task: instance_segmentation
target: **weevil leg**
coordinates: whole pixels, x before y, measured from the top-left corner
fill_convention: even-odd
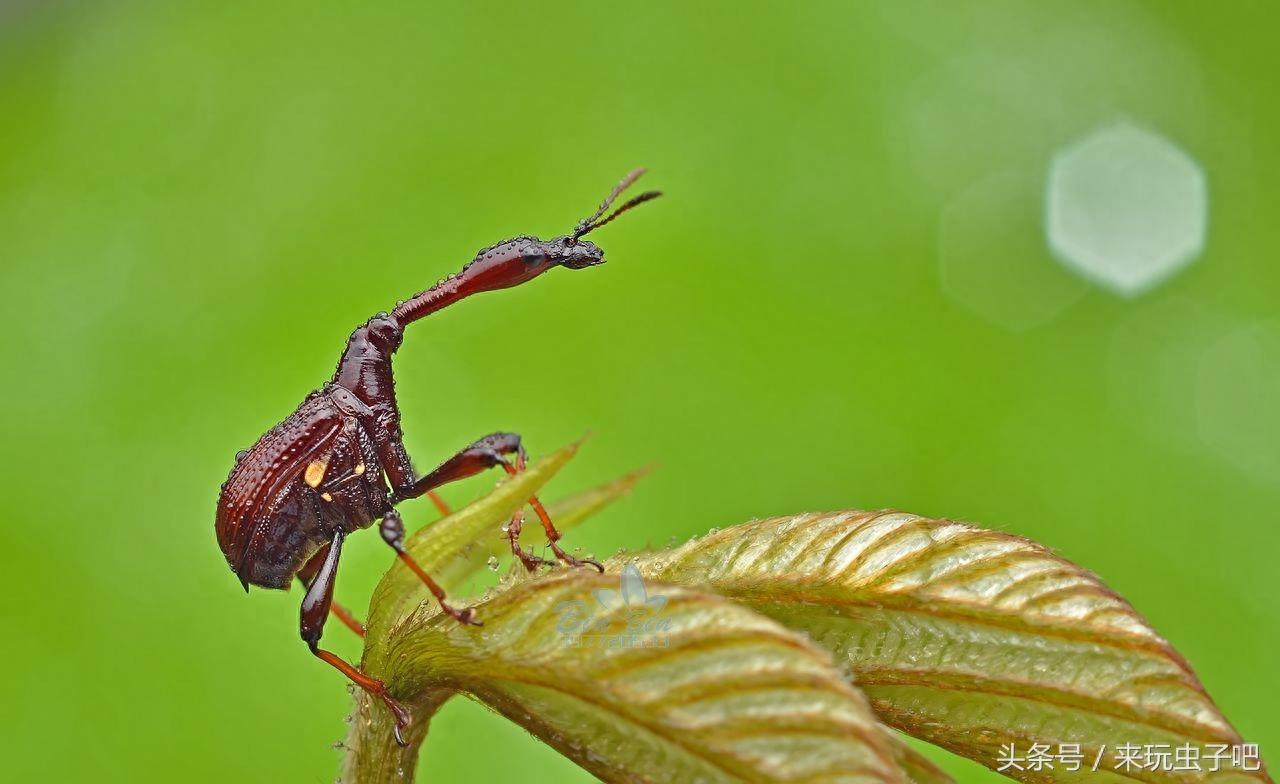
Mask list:
[[[330,542],[324,559],[311,582],[301,604],[300,615],[300,635],[314,655],[337,669],[357,685],[371,695],[380,698],[391,712],[395,720],[395,736],[400,745],[406,745],[401,731],[411,723],[412,717],[408,710],[388,694],[384,683],[363,673],[357,668],[331,652],[318,647],[331,606],[337,568],[344,536],[339,530]]]
[[[438,510],[442,517],[449,516],[452,512],[451,508],[435,490],[429,490],[425,493]]]
[[[421,496],[442,485],[472,476],[490,468],[501,466],[511,476],[524,470],[527,460],[520,435],[500,431],[481,438],[452,456],[431,472],[414,480],[398,485],[392,496],[392,503]],[[532,496],[529,502],[538,516],[546,533],[551,548],[558,560],[572,566],[592,565],[603,573],[603,565],[592,559],[578,559],[565,552],[558,544],[561,535],[555,528],[545,508],[537,496]],[[517,543],[513,542],[513,551],[528,569],[532,562],[527,554],[521,554]],[[397,473],[406,478],[412,476],[412,469],[398,471],[388,470],[388,474],[394,478]],[[520,526],[513,517],[513,523],[518,536]],[[513,526],[509,525],[508,534]]]
[[[509,462],[505,456],[520,453],[522,449],[520,435],[500,432],[482,437],[456,453],[430,472],[414,479],[412,468],[408,466],[408,457],[404,456],[399,471],[389,468],[388,473],[393,482],[392,503],[419,497],[443,485],[470,477],[489,469]],[[401,463],[399,459],[392,462]]]
[[[317,574],[325,562],[330,548],[330,544],[325,544],[316,553],[298,572],[296,576],[301,581],[305,588],[309,588],[314,581]],[[331,601],[330,612],[346,626],[361,638],[365,637],[365,628],[351,613],[338,603]],[[318,492],[313,487],[309,495],[312,507],[318,526],[324,526],[320,506],[321,500]]]
[[[554,566],[554,562],[544,559],[530,551],[526,551],[521,548],[519,541],[519,537],[524,521],[524,512],[523,508],[515,513],[508,524],[506,533],[512,553],[517,557],[529,572],[536,571],[537,567],[543,565],[549,565]]]
[[[590,565],[603,574],[604,570],[603,565],[594,559],[586,558],[580,559],[570,555],[561,548],[558,543],[562,535],[554,526],[544,506],[537,496],[532,496],[529,503],[539,518],[548,539],[548,543],[553,553],[559,561],[575,567]],[[527,459],[525,451],[522,446],[517,449],[515,464],[505,460],[501,464],[510,477],[524,471]]]
[[[316,575],[322,566],[327,557],[330,546],[326,544],[298,571],[297,577],[304,587],[308,588],[314,581]],[[353,614],[338,602],[332,601],[330,607],[330,613],[354,633],[362,638],[365,636],[365,627]]]
[[[384,541],[395,550],[398,558],[424,583],[440,604],[443,611],[461,623],[479,626],[483,624],[475,618],[474,608],[457,609],[447,603],[445,592],[435,580],[409,555],[404,546],[405,529],[402,518],[396,510],[391,509],[384,516],[380,526],[380,532]]]

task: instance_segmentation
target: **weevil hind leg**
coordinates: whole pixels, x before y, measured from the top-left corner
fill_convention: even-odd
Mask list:
[[[330,546],[326,544],[300,569],[296,576],[304,588],[309,588],[326,559]],[[366,630],[364,626],[355,615],[338,602],[332,601],[330,605],[330,613],[349,629],[358,636],[364,638]]]
[[[310,588],[327,559],[331,544],[325,544],[299,569],[296,576],[305,588]],[[365,627],[351,612],[330,598],[330,612],[349,629],[362,639],[365,635]],[[310,501],[318,530],[323,528],[324,524],[320,494],[313,488],[308,487]]]
[[[380,699],[392,713],[395,721],[395,735],[399,745],[406,745],[402,731],[412,722],[412,715],[406,708],[388,694],[385,684],[381,681],[366,675],[357,668],[332,652],[321,649],[319,644],[327,618],[333,605],[332,601],[338,563],[344,536],[343,532],[337,532],[327,547],[324,558],[315,573],[303,598],[300,610],[300,635],[313,655],[340,671],[355,684],[371,695]]]

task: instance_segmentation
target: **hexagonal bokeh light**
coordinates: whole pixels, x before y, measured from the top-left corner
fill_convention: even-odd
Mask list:
[[[1201,167],[1175,144],[1148,130],[1127,122],[1106,127],[1055,154],[1051,164],[1046,195],[1046,229],[1048,242],[1056,257],[1070,268],[1122,296],[1136,296],[1164,280],[1194,260],[1203,249],[1207,228],[1207,184]]]

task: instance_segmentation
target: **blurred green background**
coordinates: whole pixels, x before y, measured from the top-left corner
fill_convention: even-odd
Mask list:
[[[1041,540],[1102,575],[1186,654],[1228,716],[1266,754],[1280,744],[1275,657],[1280,438],[1280,223],[1275,218],[1280,162],[1275,5],[1249,2],[707,3],[166,3],[8,3],[0,8],[0,262],[5,350],[0,569],[5,590],[0,778],[11,781],[331,781],[349,699],[340,677],[306,655],[296,630],[298,592],[242,594],[213,538],[214,496],[235,455],[327,377],[352,326],[459,267],[480,247],[515,233],[563,233],[632,165],[669,196],[599,233],[611,264],[471,301],[411,328],[396,367],[408,447],[422,468],[492,429],[518,429],[536,454],[592,431],[595,437],[548,495],[554,497],[653,461],[661,467],[627,500],[572,537],[596,553],[683,537],[757,516],[843,507],[890,507],[978,521]],[[1054,155],[1115,122],[1130,122],[1183,151],[1208,182],[1208,238],[1194,262],[1137,296],[1122,296],[1057,262],[1045,243],[1044,193]],[[588,777],[505,722],[458,700],[436,721],[424,752],[423,781],[588,781]],[[375,535],[349,543],[337,597],[362,611],[389,554]],[[484,490],[490,476],[444,492],[456,504]],[[334,624],[326,640],[353,656],[358,643]],[[956,760],[963,781],[999,780]],[[425,500],[408,506],[415,524],[434,517]]]

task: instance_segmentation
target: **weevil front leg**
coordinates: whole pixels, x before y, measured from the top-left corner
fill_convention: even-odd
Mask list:
[[[380,532],[384,541],[396,551],[397,556],[410,570],[414,572],[436,598],[444,612],[462,623],[479,626],[483,624],[475,618],[474,608],[457,609],[448,604],[444,590],[416,561],[407,551],[404,546],[405,529],[401,516],[395,509],[391,509],[384,516],[380,526]]]
[[[398,426],[385,431],[389,447],[386,451],[392,456],[386,471],[394,486],[391,501],[394,505],[402,500],[415,498],[445,484],[472,476],[493,467],[502,467],[508,475],[514,475],[524,470],[528,458],[518,434],[506,432],[494,433],[477,440],[448,459],[430,473],[414,479],[412,467],[401,445],[397,450],[393,445],[401,443],[398,438]],[[556,529],[540,499],[535,495],[528,500],[542,524],[552,550],[558,560],[572,566],[591,565],[603,573],[603,565],[592,559],[580,559],[566,553],[558,544],[561,535]],[[508,535],[512,544],[512,550],[527,568],[532,570],[545,561],[520,550],[517,539],[523,519],[517,514],[508,526]]]
[[[523,454],[521,439],[518,434],[499,432],[482,437],[453,455],[427,474],[416,478],[411,462],[403,448],[398,427],[385,425],[385,432],[387,445],[385,457],[389,458],[386,472],[393,485],[391,504],[429,494],[438,487],[473,476],[493,467],[511,465],[506,456]]]
[[[558,544],[562,535],[554,526],[547,511],[537,496],[532,496],[529,502],[539,518],[553,553],[559,561],[575,567],[589,565],[597,569],[600,573],[604,573],[604,566],[599,562],[590,558],[579,559],[566,553]],[[522,446],[515,451],[517,456],[514,465],[506,460],[501,464],[509,476],[514,476],[526,468],[527,456]],[[514,517],[512,521],[515,526],[515,534],[512,538],[512,544],[519,555],[518,534],[523,522],[523,515],[518,512],[519,524]],[[529,564],[525,562],[527,569]]]
[[[407,745],[401,732],[412,722],[412,714],[388,694],[384,683],[363,673],[357,668],[333,653],[319,648],[319,642],[322,636],[325,623],[331,608],[337,570],[344,534],[340,531],[334,534],[323,562],[317,571],[302,601],[300,612],[300,635],[314,655],[337,669],[366,692],[382,700],[394,716],[396,741],[402,746]]]
[[[524,522],[524,510],[522,509],[516,512],[506,526],[506,534],[512,554],[518,558],[527,571],[534,572],[539,566],[546,565],[554,566],[555,562],[547,560],[533,553],[531,546],[530,551],[526,551],[520,546],[519,538]]]

